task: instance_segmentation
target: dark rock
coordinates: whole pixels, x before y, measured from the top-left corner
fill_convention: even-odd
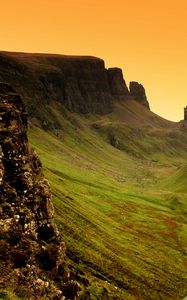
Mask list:
[[[58,259],[58,251],[56,248],[57,251],[54,251],[54,248],[50,249],[42,249],[39,254],[36,255],[37,260],[39,265],[42,269],[47,271],[51,271],[56,268],[56,259]]]
[[[108,82],[107,72],[104,65],[104,61],[98,58],[92,57],[84,57],[57,55],[33,54],[18,53],[0,52],[0,80],[10,83],[22,97],[26,103],[28,111],[30,116],[37,117],[46,129],[50,129],[54,125],[49,123],[51,112],[50,105],[55,103],[61,106],[65,106],[68,110],[79,113],[87,113],[104,114],[112,111],[112,103],[113,99]]]
[[[116,148],[120,148],[120,143],[119,139],[115,136],[111,134],[110,134],[109,138],[110,142],[111,145]]]
[[[63,285],[62,287],[63,293],[67,299],[75,299],[75,298],[77,295],[77,291],[81,290],[80,289],[80,288],[79,284],[72,280],[73,281],[70,281],[64,284]]]
[[[150,109],[149,104],[147,100],[146,93],[145,95],[145,90],[143,86],[137,82],[130,82],[130,94],[132,98],[147,108]]]
[[[9,52],[0,51],[0,81],[9,83],[23,99],[26,106],[30,122],[30,124],[39,126],[58,135],[58,131],[63,130],[63,126],[55,112],[57,111],[66,118],[70,115],[68,111],[83,114],[107,114],[112,112],[115,101],[125,101],[130,99],[134,99],[148,108],[149,106],[143,86],[135,82],[131,82],[129,91],[123,77],[122,70],[118,68],[109,68],[107,71],[103,60],[95,57],[85,56],[71,56],[48,54],[36,54]],[[8,113],[2,116],[4,123],[8,117]],[[9,86],[10,91],[6,92],[12,92],[12,88]]]
[[[17,250],[17,249],[13,251],[12,252],[12,260],[14,264],[14,267],[17,268],[21,268],[26,267],[29,257],[27,252],[23,249]]]
[[[65,248],[53,219],[53,208],[50,189],[47,181],[42,174],[42,166],[36,153],[30,149],[27,137],[27,115],[22,100],[9,85],[0,83],[0,197],[0,266],[0,289],[6,288],[12,285],[15,291],[24,286],[24,289],[28,291],[32,290],[30,297],[35,300],[39,292],[40,285],[33,284],[39,280],[45,283],[47,278],[55,288],[53,292],[54,296],[58,294],[59,290],[58,286],[55,282],[55,277],[58,273],[58,266],[64,264]],[[40,299],[52,299],[49,295],[48,285],[43,284],[42,289],[42,293]],[[76,296],[75,286],[69,278],[70,282],[64,282],[65,286],[73,286],[73,292],[74,298],[68,297],[75,300]]]
[[[123,77],[123,74],[121,69],[119,68],[109,68],[108,71],[108,77],[110,89],[113,96],[118,99],[126,100],[131,97],[125,81]]]
[[[187,118],[187,105],[184,109],[184,119],[186,122]]]

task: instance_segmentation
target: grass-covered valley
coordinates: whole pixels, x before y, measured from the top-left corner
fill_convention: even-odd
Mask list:
[[[0,52],[0,81],[11,85],[0,84],[0,196],[0,223],[1,227],[0,240],[0,270],[2,274],[0,280],[0,299],[65,299],[76,300],[79,282],[81,289],[78,298],[82,300],[152,300],[162,299],[180,300],[187,295],[187,121],[175,123],[164,119],[150,111],[144,87],[136,82],[131,82],[128,90],[120,68],[105,68],[103,60],[93,57],[84,57],[44,54]],[[43,177],[42,171],[50,183],[53,199],[55,219],[66,247],[66,251],[53,221],[53,210],[51,204],[51,194],[47,183]],[[37,154],[29,149],[27,137],[27,114],[29,143]],[[43,172],[37,156],[42,160]]]
[[[118,103],[113,113],[104,116],[80,115],[66,111],[66,116],[62,117],[55,107],[53,113],[61,124],[62,129],[52,133],[44,131],[38,127],[31,125],[29,135],[30,141],[42,160],[45,174],[49,181],[52,189],[56,220],[67,247],[67,260],[70,269],[82,287],[79,299],[182,299],[187,293],[187,280],[186,275],[187,259],[186,255],[187,247],[187,212],[186,173],[185,169],[187,140],[185,123],[172,123],[157,116],[133,101],[125,103]]]

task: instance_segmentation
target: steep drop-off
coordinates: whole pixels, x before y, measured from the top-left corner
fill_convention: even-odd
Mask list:
[[[149,109],[149,105],[146,95],[144,87],[140,84],[136,82],[130,82],[130,93],[133,99],[135,100]]]
[[[11,289],[20,297],[26,299],[62,299],[63,295],[70,299],[76,299],[78,287],[74,281],[69,278],[68,272],[64,273],[65,267],[64,259],[65,255],[65,246],[61,239],[59,232],[53,221],[53,208],[48,181],[43,176],[41,163],[36,153],[30,149],[27,137],[27,115],[22,100],[9,85],[0,83],[0,88],[0,272],[1,276],[0,281],[0,289]]]
[[[50,106],[56,104],[59,110],[63,111],[64,106],[70,111],[79,113],[106,114],[113,111],[113,105],[115,101],[133,99],[133,95],[131,95],[123,78],[122,70],[118,68],[114,68],[106,69],[103,60],[95,57],[73,56],[42,54],[32,54],[8,52],[0,52],[0,80],[4,82],[10,83],[23,98],[27,106],[29,116],[37,119],[44,128],[57,128],[61,125],[56,121]],[[142,103],[141,99],[136,98],[136,100]]]

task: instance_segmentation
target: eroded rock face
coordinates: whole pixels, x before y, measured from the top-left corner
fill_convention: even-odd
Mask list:
[[[27,137],[27,115],[22,100],[9,85],[0,83],[0,271],[1,275],[0,280],[0,288],[12,287],[18,295],[22,293],[22,289],[28,294],[28,298],[36,299],[36,295],[42,299],[67,299],[61,297],[66,294],[68,299],[76,299],[78,288],[74,282],[64,276],[61,271],[64,267],[65,248],[53,219],[53,207],[51,199],[51,194],[48,182],[43,176],[41,163],[36,153],[30,149]],[[72,293],[71,298],[67,291]]]
[[[83,57],[73,56],[17,53],[0,52],[0,80],[8,83],[15,87],[16,91],[20,94],[26,103],[30,115],[35,115],[38,119],[42,117],[38,110],[45,111],[46,117],[50,109],[50,105],[56,103],[63,106],[72,112],[83,113],[105,114],[112,111],[112,102],[113,98],[111,94],[108,82],[107,71],[105,68],[103,60],[95,57]]]
[[[121,69],[119,68],[109,68],[108,71],[108,77],[110,89],[113,96],[118,99],[126,100],[131,97],[125,81],[123,77],[123,74]]]
[[[122,70],[118,68],[112,68],[106,69],[104,61],[98,58],[89,56],[71,56],[48,54],[36,54],[9,52],[0,51],[0,81],[9,83],[23,99],[28,111],[29,118],[33,124],[41,127],[45,130],[56,132],[58,129],[62,129],[62,125],[56,116],[55,109],[60,113],[65,114],[67,110],[73,112],[84,114],[107,114],[113,112],[114,103],[119,100],[125,101],[130,99],[134,99],[148,108],[149,107],[143,86],[135,82],[130,83],[130,94],[123,77]]]
[[[137,82],[130,82],[129,88],[130,90],[130,94],[134,100],[135,100],[149,109],[150,109],[149,104],[147,100],[147,99],[144,87],[140,84]]]

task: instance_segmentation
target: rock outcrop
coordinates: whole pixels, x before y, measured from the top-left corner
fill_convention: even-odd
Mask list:
[[[108,71],[108,79],[111,92],[111,93],[115,98],[122,100],[126,100],[131,97],[125,81],[123,77],[123,74],[121,69],[119,68],[109,68]]]
[[[16,90],[26,102],[30,115],[37,113],[38,104],[40,107],[40,112],[45,109],[45,114],[48,114],[46,106],[55,102],[67,108],[68,110],[79,113],[85,113],[104,114],[112,111],[112,102],[113,98],[111,94],[108,82],[107,71],[104,65],[104,61],[98,58],[92,57],[80,57],[57,55],[13,53],[0,52],[0,80],[9,83],[14,86]]]
[[[148,101],[146,95],[145,90],[143,86],[137,82],[133,82],[135,81],[131,82],[130,83],[129,87],[130,91],[130,94],[132,98],[147,108],[150,109]]]
[[[184,120],[187,121],[187,105],[184,109]]]
[[[107,114],[112,112],[114,103],[119,100],[125,101],[133,98],[141,104],[147,107],[149,106],[145,95],[144,87],[136,83],[131,83],[130,87],[131,91],[129,92],[122,73],[121,69],[117,68],[109,68],[107,71],[103,60],[95,57],[85,56],[71,56],[47,54],[35,54],[8,52],[0,52],[0,81],[9,83],[23,99],[26,105],[29,117],[33,122],[37,122],[37,125],[41,126],[46,130],[57,130],[62,127],[53,109],[57,108],[59,112],[63,113],[66,109],[69,111],[84,114]]]
[[[53,219],[53,207],[51,199],[51,194],[48,182],[44,177],[42,173],[42,165],[36,153],[30,149],[27,137],[27,115],[22,100],[9,85],[0,83],[0,275],[0,289],[7,288],[13,289],[16,294],[20,296],[24,295],[25,299],[76,299],[78,287],[74,281],[69,278],[69,274],[64,272],[65,268],[64,258],[65,254],[65,248]]]

